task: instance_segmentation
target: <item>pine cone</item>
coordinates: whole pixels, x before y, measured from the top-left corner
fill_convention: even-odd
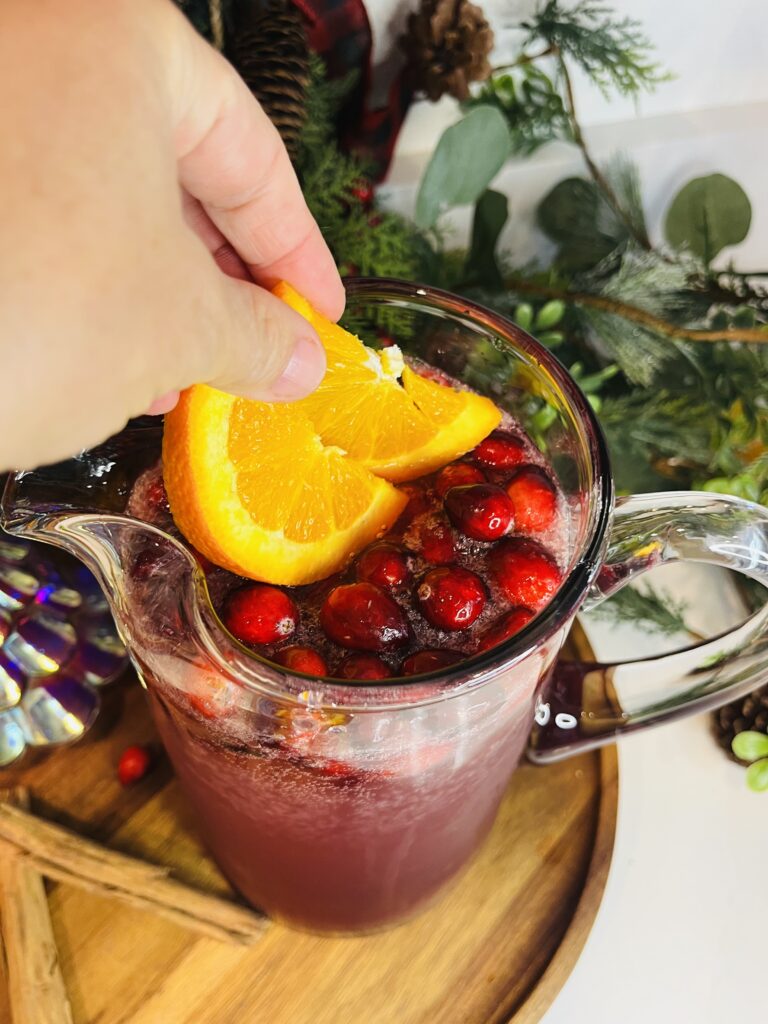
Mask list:
[[[447,93],[463,101],[469,96],[469,83],[483,80],[489,76],[491,68],[488,58],[494,42],[493,33],[480,7],[466,0],[422,0],[419,10],[409,15],[406,34],[398,41],[407,58],[406,75],[413,88],[424,91],[432,102]]]
[[[731,744],[734,737],[744,731],[751,730],[768,734],[768,685],[749,694],[745,697],[731,703],[715,711],[712,716],[713,731],[718,742],[732,759],[741,763],[732,752]]]
[[[302,16],[291,3],[274,1],[265,5],[240,3],[235,10],[234,21],[227,49],[229,57],[278,130],[292,159],[296,158],[305,117],[305,98],[309,80],[309,52],[306,32]]]

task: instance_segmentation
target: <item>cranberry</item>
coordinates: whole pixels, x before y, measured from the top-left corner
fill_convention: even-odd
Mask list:
[[[486,482],[486,478],[483,472],[477,467],[465,462],[455,462],[444,467],[437,476],[435,483],[435,491],[442,499],[451,488],[473,484]]]
[[[408,581],[410,574],[403,552],[394,545],[389,543],[380,543],[370,547],[358,559],[356,568],[358,579],[370,582],[387,589],[392,589],[403,585]]]
[[[403,676],[415,675],[434,671],[454,665],[466,657],[462,652],[448,649],[429,649],[415,652],[407,657],[402,663],[400,671]]]
[[[482,580],[475,573],[463,568],[455,566],[433,569],[424,576],[418,588],[417,595],[423,615],[434,625],[440,628],[450,630],[459,630],[468,628],[480,615],[486,603],[486,591]]]
[[[161,544],[157,542],[151,542],[137,554],[131,569],[131,577],[138,582],[145,582],[160,567],[163,556],[163,548]]]
[[[294,633],[299,621],[299,610],[291,598],[279,588],[265,584],[253,584],[237,590],[228,597],[222,613],[224,624],[237,639],[246,644],[268,644],[287,639]]]
[[[402,610],[392,598],[378,587],[368,582],[360,582],[336,587],[328,596],[322,605],[320,619],[322,627],[330,639],[344,647],[370,651],[382,651],[400,647],[406,644],[409,638],[408,623]]]
[[[511,434],[501,431],[494,431],[475,448],[472,454],[475,459],[482,464],[498,469],[508,468],[520,465],[526,462],[526,450],[520,439]]]
[[[364,179],[358,179],[350,186],[350,194],[356,198],[363,206],[368,206],[372,203],[374,196],[374,190],[372,184],[368,181]]]
[[[507,493],[513,506],[516,530],[528,533],[543,532],[553,523],[557,510],[557,498],[555,488],[542,470],[535,466],[526,466],[514,474],[507,486]]]
[[[375,654],[357,653],[350,655],[341,662],[334,673],[336,677],[349,680],[379,680],[391,677],[392,673],[388,665]]]
[[[149,751],[145,746],[134,745],[126,748],[120,757],[117,769],[118,779],[124,787],[140,781],[146,774],[151,764],[151,756]]]
[[[477,651],[485,651],[512,637],[521,630],[534,618],[535,614],[531,609],[523,607],[516,607],[507,612],[483,631],[479,638]]]
[[[455,549],[452,531],[447,521],[443,518],[434,517],[423,521],[417,524],[413,543],[425,561],[433,565],[444,565],[453,562],[455,558]]]
[[[409,497],[407,505],[400,517],[402,522],[409,523],[418,517],[432,510],[433,505],[428,494],[424,489],[411,485],[405,485],[399,489]]]
[[[281,650],[274,655],[274,661],[290,670],[316,676],[328,676],[328,669],[325,659],[311,647],[301,646],[290,646]]]
[[[163,476],[159,475],[151,480],[146,489],[146,499],[154,509],[159,509],[168,510],[169,506]]]
[[[539,545],[526,539],[513,538],[501,542],[491,554],[490,563],[493,574],[510,602],[515,605],[521,605],[538,611],[551,599],[563,579],[554,559]]]
[[[502,488],[486,483],[455,487],[448,491],[445,498],[445,506],[452,521],[465,535],[480,541],[494,541],[506,535],[513,526],[513,504]]]

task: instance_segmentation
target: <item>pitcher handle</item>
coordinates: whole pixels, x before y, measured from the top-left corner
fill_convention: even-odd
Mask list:
[[[768,603],[732,631],[671,654],[618,663],[560,662],[539,697],[529,751],[529,759],[542,764],[606,744],[626,733],[716,707],[756,688],[768,675]],[[639,574],[659,564],[678,561],[702,562],[735,570],[768,586],[768,508],[734,497],[703,492],[668,492],[632,496],[618,502],[604,563],[583,607],[586,611],[602,602]]]

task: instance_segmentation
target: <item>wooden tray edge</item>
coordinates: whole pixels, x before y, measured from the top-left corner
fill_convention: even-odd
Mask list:
[[[599,910],[613,855],[618,805],[618,760],[615,744],[600,750],[600,769],[601,791],[598,822],[594,846],[583,891],[569,925],[558,948],[528,997],[509,1017],[505,1018],[505,1024],[538,1024],[565,984],[583,951]]]

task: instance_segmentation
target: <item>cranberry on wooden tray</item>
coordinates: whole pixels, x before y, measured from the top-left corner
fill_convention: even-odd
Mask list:
[[[409,631],[406,617],[399,605],[385,592],[371,583],[362,582],[336,587],[324,601],[320,615],[322,628],[330,639],[346,648],[378,652],[402,647],[408,643]]]

